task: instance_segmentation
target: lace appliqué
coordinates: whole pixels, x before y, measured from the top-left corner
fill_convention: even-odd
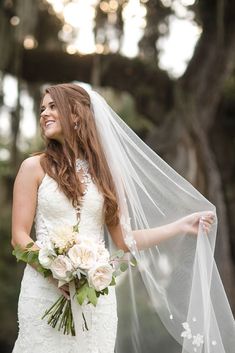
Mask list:
[[[89,184],[91,180],[91,176],[89,172],[88,173],[89,167],[88,161],[80,159],[76,159],[76,171],[79,173],[82,169],[82,178],[81,183],[85,183],[83,184],[87,185]]]
[[[123,214],[120,219],[120,223],[124,231],[124,240],[127,246],[131,251],[133,253],[135,252],[136,244],[136,242],[132,234],[131,230],[130,219],[131,221],[130,217],[125,217]]]
[[[81,170],[82,172],[82,176],[80,180],[81,183],[84,184],[85,188],[84,187],[83,195],[81,199],[81,204],[75,207],[77,215],[78,220],[80,219],[80,215],[83,201],[84,201],[84,198],[88,190],[88,187],[92,180],[91,176],[89,172],[89,165],[87,161],[82,159],[78,159],[80,158],[76,159],[76,171],[78,174]]]
[[[184,329],[184,331],[182,331],[181,336],[182,337],[189,340],[192,340],[192,345],[194,346],[193,350],[195,351],[193,352],[197,352],[197,348],[200,348],[204,343],[204,337],[202,334],[198,333],[194,335],[192,332],[192,330],[188,322],[183,322],[182,325]],[[212,346],[218,345],[216,344],[218,343],[214,340],[211,341]],[[193,322],[197,322],[196,317],[193,317],[192,320]]]

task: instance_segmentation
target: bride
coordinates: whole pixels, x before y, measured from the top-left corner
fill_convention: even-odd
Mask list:
[[[232,352],[232,339],[226,346],[225,339],[233,333],[229,330],[217,325],[218,313],[210,294],[210,285],[217,285],[218,296],[221,300],[222,310],[226,309],[227,325],[233,321],[222,286],[215,271],[213,256],[216,219],[214,207],[188,183],[168,166],[135,135],[116,115],[101,97],[95,91],[88,91],[76,84],[59,84],[46,89],[41,105],[40,125],[45,143],[45,150],[26,159],[21,165],[14,184],[12,226],[12,245],[24,247],[33,241],[30,234],[34,221],[36,231],[35,250],[43,245],[53,228],[66,225],[73,225],[79,222],[79,232],[87,234],[94,240],[103,239],[105,228],[109,234],[109,240],[115,247],[131,253],[136,257],[142,277],[152,303],[153,310],[157,310],[163,322],[175,339],[183,345],[184,352]],[[71,296],[67,285],[58,288],[58,282],[52,278],[45,278],[32,267],[27,264],[22,281],[18,307],[19,333],[12,353],[76,353],[114,353],[115,342],[120,339],[117,334],[117,304],[115,291],[112,287],[107,296],[100,297],[96,307],[87,304],[84,310],[90,318],[90,330],[83,332],[76,332],[76,337],[67,336],[48,325],[46,321],[41,319],[46,309],[52,305],[61,293],[69,300]],[[135,350],[141,352],[141,348],[137,349],[136,338],[134,334]],[[202,327],[193,327],[197,321]],[[161,258],[167,263],[162,266]],[[212,344],[214,351],[207,348]]]

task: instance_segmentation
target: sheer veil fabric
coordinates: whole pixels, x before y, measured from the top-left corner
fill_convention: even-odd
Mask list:
[[[214,259],[214,254],[217,226],[217,219],[213,224],[208,235],[203,232],[203,227],[199,226],[198,235],[181,234],[171,239],[162,242],[158,245],[145,250],[139,251],[136,246],[132,231],[141,228],[143,237],[147,236],[144,230],[169,223],[194,212],[211,210],[216,213],[215,207],[188,182],[178,174],[153,151],[130,129],[97,92],[87,89],[91,99],[93,113],[102,146],[113,177],[118,197],[120,212],[120,221],[125,241],[137,261],[139,271],[151,302],[151,310],[156,311],[169,332],[182,346],[182,353],[234,353],[235,341],[235,327],[234,320]],[[141,335],[141,321],[148,320],[136,303],[136,290],[133,279],[136,269],[130,266],[128,276],[130,283],[129,300],[132,304],[130,311],[130,324],[129,329],[133,345],[133,352],[145,352]],[[117,341],[117,353],[122,353],[119,349],[119,340],[123,339],[118,334]],[[156,337],[158,334],[157,327],[151,327]]]

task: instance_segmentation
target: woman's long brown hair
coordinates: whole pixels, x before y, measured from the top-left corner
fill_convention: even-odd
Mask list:
[[[81,86],[74,84],[58,84],[47,88],[44,94],[49,94],[54,102],[59,115],[60,122],[62,127],[64,141],[63,145],[55,140],[46,138],[43,134],[46,145],[45,151],[42,152],[41,163],[43,170],[58,183],[59,187],[72,203],[74,207],[79,206],[82,194],[82,188],[76,173],[76,159],[79,153],[79,157],[87,160],[89,165],[89,172],[99,190],[104,195],[104,215],[105,223],[109,225],[116,225],[118,222],[118,204],[113,180],[100,142],[91,108],[91,103],[89,95]],[[74,128],[76,123],[77,129]]]

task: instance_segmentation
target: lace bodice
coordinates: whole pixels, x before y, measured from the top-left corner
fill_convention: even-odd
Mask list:
[[[79,233],[89,235],[89,237],[93,237],[97,240],[103,237],[103,225],[104,221],[103,214],[103,206],[104,200],[103,195],[99,192],[97,187],[87,173],[84,175],[84,180],[86,187],[79,210],[73,207],[72,203],[59,188],[59,187],[55,180],[45,173],[45,175],[38,189],[38,194],[37,207],[35,217],[35,225],[37,241],[39,245],[45,241],[50,231],[65,225],[70,225],[72,226],[79,223]]]

